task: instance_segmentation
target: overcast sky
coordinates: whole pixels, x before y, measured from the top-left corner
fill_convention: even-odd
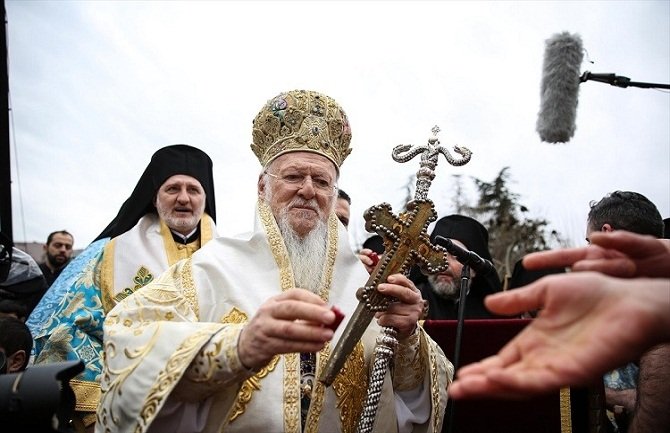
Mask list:
[[[616,87],[591,81],[581,84],[575,137],[563,145],[543,144],[535,131],[545,39],[562,30],[580,34],[590,62],[581,69],[626,76],[637,82],[670,83],[670,1],[487,2],[353,1],[86,2],[6,0],[9,53],[13,219],[15,241],[44,241],[49,231],[66,229],[75,235],[75,248],[84,248],[109,222],[130,193],[155,150],[168,144],[185,143],[204,149],[214,160],[219,234],[230,235],[252,228],[259,164],[250,149],[252,120],[266,101],[284,90],[309,89],[328,94],[341,104],[351,121],[353,151],[342,167],[340,185],[353,198],[351,232],[355,245],[365,239],[363,211],[371,205],[388,202],[399,212],[408,179],[418,168],[418,158],[402,165],[391,160],[391,150],[398,144],[424,145],[438,124],[442,146],[464,145],[474,152],[470,164],[454,168],[441,159],[430,195],[441,217],[453,212],[454,174],[491,181],[503,167],[510,166],[511,186],[534,217],[544,218],[576,245],[581,245],[589,202],[617,189],[641,192],[656,203],[663,217],[670,217],[670,94],[666,91]]]

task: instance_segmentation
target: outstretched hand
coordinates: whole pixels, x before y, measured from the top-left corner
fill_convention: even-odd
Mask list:
[[[303,352],[317,352],[323,348],[326,342],[332,339],[334,331],[327,326],[335,321],[335,314],[318,295],[303,289],[290,289],[265,301],[242,331],[238,343],[238,356],[243,365],[251,369],[255,369],[265,366],[276,354]]]
[[[564,386],[578,386],[587,384],[607,371],[636,358],[652,345],[670,339],[670,279],[645,279],[623,280],[592,272],[581,272],[547,276],[523,288],[488,296],[485,301],[487,308],[496,313],[506,315],[536,309],[542,309],[538,317],[504,347],[498,354],[462,368],[458,373],[457,380],[450,386],[449,393],[452,398],[487,397],[519,397],[552,391]]]
[[[670,241],[624,231],[618,230],[611,232],[595,232],[590,235],[591,245],[586,247],[567,249],[562,249],[528,254],[523,260],[523,264],[526,269],[537,269],[570,266],[573,271],[597,271],[608,275],[626,278],[635,277],[670,277]]]

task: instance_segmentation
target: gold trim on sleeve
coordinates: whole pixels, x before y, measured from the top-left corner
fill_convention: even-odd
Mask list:
[[[179,381],[194,357],[202,347],[221,326],[218,324],[212,324],[201,329],[184,340],[182,343],[167,361],[165,369],[161,370],[153,384],[145,400],[135,431],[138,432],[145,431],[149,423],[156,415],[163,400],[172,391],[175,383]],[[139,362],[143,357],[141,353],[135,355]],[[150,349],[154,342],[150,345],[144,350]]]
[[[276,366],[279,361],[279,356],[275,356],[267,365],[251,377],[244,381],[237,395],[236,400],[229,414],[227,423],[231,423],[244,413],[248,404],[251,400],[254,391],[261,390],[260,381],[276,368]],[[234,306],[221,320],[222,323],[231,323],[240,324],[248,321],[248,315]]]
[[[101,392],[99,383],[86,381],[76,380],[72,379],[69,383],[75,395],[76,401],[75,411],[88,412],[93,411],[94,413],[97,408],[99,400],[100,400]]]
[[[101,260],[99,277],[100,281],[101,301],[105,314],[109,312],[115,305],[113,300],[114,274],[114,259],[116,239],[111,239],[104,247]]]

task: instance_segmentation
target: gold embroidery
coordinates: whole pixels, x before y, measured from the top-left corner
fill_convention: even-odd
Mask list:
[[[114,306],[113,296],[114,278],[114,258],[116,239],[111,239],[104,247],[102,255],[102,259],[100,265],[100,270],[99,275],[100,281],[101,299],[103,307],[105,313],[109,312]]]
[[[284,354],[284,432],[300,432],[300,371],[299,354]],[[284,242],[269,205],[264,200],[258,200],[258,213],[267,235],[269,244],[280,273],[280,281],[282,292],[295,286],[294,277],[292,269]],[[333,274],[338,244],[338,222],[335,214],[331,213],[328,220],[327,257],[319,295],[323,300],[327,302]],[[313,398],[322,402],[325,388],[317,386],[313,394]],[[315,410],[315,415],[310,422],[317,426],[320,410]],[[329,355],[322,350],[321,354],[326,360]]]
[[[312,399],[305,424],[305,433],[318,433],[318,427],[319,415],[322,410],[325,391],[325,387],[323,383],[319,381],[315,381],[315,387],[312,393]],[[319,353],[317,370],[314,375],[318,377],[321,370],[325,368],[328,359],[330,355],[330,345],[328,342]]]
[[[244,381],[236,398],[233,408],[229,414],[228,423],[231,423],[246,411],[246,407],[251,400],[252,395],[254,390],[260,390],[260,380],[265,377],[276,368],[276,366],[279,361],[279,357],[275,356],[270,363],[253,376]],[[234,323],[238,324],[246,322],[249,319],[247,315],[234,306],[229,313],[221,319],[221,323]]]
[[[170,230],[164,220],[159,218],[160,228],[160,234],[162,238],[164,247],[167,257],[168,267],[174,264],[180,260],[187,257],[182,254],[173,238]]]
[[[438,358],[438,353],[437,344],[431,340],[432,346],[432,350],[428,349],[430,337],[424,332],[421,323],[420,330],[422,339],[424,343],[424,347],[429,351],[430,370],[431,402],[432,409],[433,431],[437,432],[441,431],[444,411],[440,404],[440,397],[441,391],[439,388],[439,379],[440,370],[438,364],[439,359],[443,361],[443,365],[447,379],[446,387],[447,389],[453,378],[453,365],[450,364],[446,357]]]
[[[69,381],[76,398],[76,404],[75,411],[95,411],[99,401],[101,392],[99,383],[73,379]]]
[[[122,352],[128,360],[132,360],[127,367],[118,370],[113,368],[108,364],[102,375],[101,384],[101,390],[106,399],[111,399],[112,403],[109,407],[115,407],[113,402],[117,395],[121,395],[120,387],[131,373],[137,369],[143,357],[155,344],[159,332],[159,328],[154,330],[153,334],[145,345],[131,351],[127,348]],[[108,414],[106,410],[102,410],[98,415],[98,421],[104,425],[110,422],[118,425],[120,418],[111,409]],[[116,345],[105,340],[105,360],[115,358],[117,355]]]
[[[570,388],[566,387],[560,389],[560,407],[561,429],[561,433],[572,433],[571,407],[571,403]]]
[[[258,200],[258,210],[260,219],[265,229],[270,247],[272,253],[280,273],[280,284],[282,291],[286,290],[294,286],[294,278],[287,251],[270,207],[264,200]]]
[[[367,368],[365,364],[363,343],[359,341],[349,357],[346,361],[341,371],[336,377],[332,385],[338,400],[338,406],[340,409],[340,418],[342,425],[343,432],[355,432],[362,410],[367,393],[368,379]]]
[[[154,277],[150,270],[144,266],[140,266],[140,267],[133,278],[134,286],[124,288],[121,292],[114,296],[115,303],[119,302],[128,296],[132,294],[137,290],[145,286],[153,281]]]
[[[204,213],[201,219],[200,224],[200,241],[202,247],[204,245],[212,239],[213,239],[214,235],[213,229],[214,223],[210,216],[208,214]]]
[[[414,389],[422,382],[425,375],[426,361],[425,351],[421,344],[425,344],[420,337],[420,330],[418,327],[414,334],[413,334],[404,341],[398,344],[394,357],[393,378],[393,389],[399,391],[404,391]]]
[[[238,324],[243,323],[248,320],[248,316],[244,312],[240,311],[237,307],[233,307],[229,313],[221,319],[221,323],[236,323]]]
[[[246,407],[251,400],[253,392],[260,390],[260,380],[266,377],[270,372],[274,371],[279,360],[279,356],[274,356],[270,363],[253,376],[244,381],[239,391],[233,408],[230,413],[228,423],[232,423],[236,419],[246,411]]]
[[[300,418],[300,391],[299,387],[300,381],[300,356],[298,353],[284,354],[284,420],[285,432],[300,432],[301,427]]]
[[[199,312],[199,306],[195,284],[193,277],[192,270],[192,259],[190,258],[185,260],[185,261],[181,267],[181,282],[185,298],[187,299],[196,316],[198,321],[200,317]]]
[[[136,347],[127,346],[121,351],[117,351],[116,345],[108,339],[104,341],[105,350],[103,354],[103,361],[106,365],[100,381],[103,401],[100,409],[97,414],[97,422],[109,431],[116,431],[121,419],[114,411],[116,398],[121,395],[121,388],[129,376],[139,368],[144,357],[155,346],[162,328],[160,324],[162,313],[160,308],[146,309],[136,320],[128,320],[134,328],[128,331],[136,335],[146,333],[148,341]],[[150,390],[147,398],[140,412],[141,416],[134,431],[144,431],[152,418],[161,402],[174,386],[196,352],[211,335],[218,330],[219,324],[211,324],[185,340],[168,361],[166,370],[160,371]],[[162,275],[148,287],[139,292],[133,300],[134,304],[158,304],[171,303],[179,314],[191,320],[195,319],[187,301],[176,292],[165,288],[175,284],[172,273]],[[108,316],[106,323],[110,335],[118,332],[115,326],[119,326],[122,311]],[[122,368],[114,368],[116,356],[123,356]],[[124,311],[128,306],[121,303]]]
[[[94,273],[98,263],[99,257],[94,257],[84,266],[83,271],[78,277],[75,283],[75,286],[94,286]]]
[[[160,404],[173,388],[173,384],[179,380],[182,374],[188,367],[195,355],[206,341],[210,338],[212,333],[219,329],[219,324],[212,324],[191,335],[182,343],[168,360],[165,369],[161,370],[152,387],[150,390],[140,414],[141,418],[136,426],[135,431],[138,433],[146,430],[149,422],[155,415]]]

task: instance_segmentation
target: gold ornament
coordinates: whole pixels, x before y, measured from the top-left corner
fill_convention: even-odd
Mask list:
[[[351,130],[346,114],[338,104],[329,96],[312,91],[302,90],[296,90],[283,93],[268,101],[255,118],[253,124],[253,141],[251,148],[264,168],[277,157],[286,153],[300,151],[313,152],[324,156],[333,162],[338,170],[344,160],[350,153]]]

